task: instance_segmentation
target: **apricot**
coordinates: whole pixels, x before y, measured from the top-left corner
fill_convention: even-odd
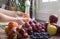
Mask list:
[[[11,28],[19,26],[18,25],[18,23],[14,22],[9,22],[8,27]]]
[[[23,17],[25,18],[29,18],[29,15],[28,14],[24,14]],[[30,20],[26,19],[22,21],[27,22]]]
[[[27,22],[30,20],[27,19],[22,21]]]
[[[28,14],[24,14],[23,17],[25,18],[29,18],[29,15]]]
[[[5,28],[5,32],[8,34],[11,29],[9,28]]]

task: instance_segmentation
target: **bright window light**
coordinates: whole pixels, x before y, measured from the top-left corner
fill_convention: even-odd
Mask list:
[[[51,1],[58,1],[56,0],[48,0]]]
[[[42,0],[42,2],[48,2],[48,0]]]
[[[58,0],[42,0],[42,2],[51,2],[56,1]]]

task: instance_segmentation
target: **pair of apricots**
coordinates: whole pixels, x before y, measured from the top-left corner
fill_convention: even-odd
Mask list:
[[[18,26],[19,28],[18,23],[14,22],[10,22],[9,21],[8,26],[9,27],[5,28],[5,32],[8,33],[10,33],[8,32],[12,30],[10,29],[16,28],[17,30]]]

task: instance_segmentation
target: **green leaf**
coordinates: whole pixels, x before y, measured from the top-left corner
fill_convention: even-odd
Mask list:
[[[25,0],[17,0],[20,2],[17,4],[15,3],[14,5],[17,7],[17,11],[25,12]],[[32,7],[31,5],[30,11],[32,11]]]

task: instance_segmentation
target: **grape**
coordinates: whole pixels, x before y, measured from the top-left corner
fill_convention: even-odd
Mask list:
[[[30,38],[35,39],[37,38],[33,35],[31,35]]]
[[[37,33],[39,32],[34,32],[31,36],[32,39],[46,39],[50,38],[50,36],[47,32],[43,32]]]

